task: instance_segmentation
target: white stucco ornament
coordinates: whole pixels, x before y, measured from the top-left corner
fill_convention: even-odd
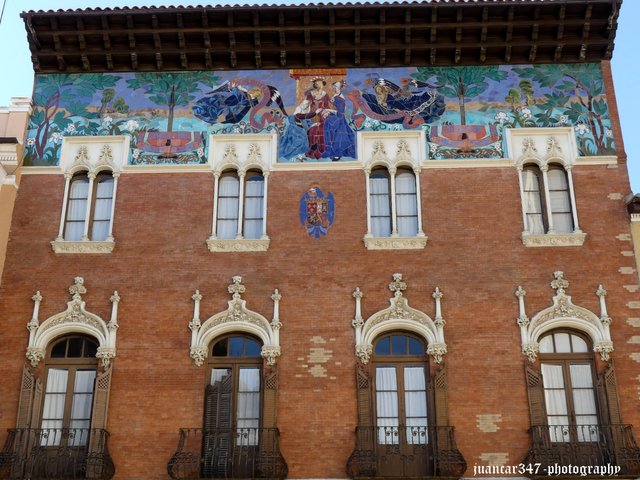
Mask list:
[[[435,301],[435,322],[426,314],[409,306],[408,301],[403,295],[408,286],[400,272],[392,275],[393,280],[389,285],[389,289],[393,294],[389,307],[374,314],[364,321],[361,314],[361,301],[363,294],[359,288],[354,291],[353,296],[356,302],[355,318],[351,321],[356,333],[356,342],[355,351],[356,355],[363,364],[367,364],[373,352],[373,343],[382,334],[397,331],[410,331],[424,338],[428,345],[426,353],[433,356],[435,363],[441,363],[443,355],[447,354],[447,346],[444,339],[444,327],[446,323],[441,313],[441,299],[444,295],[437,286],[432,295]]]
[[[29,342],[26,355],[32,366],[36,367],[40,361],[44,358],[47,347],[52,340],[62,335],[75,333],[88,335],[94,338],[99,342],[96,357],[100,359],[103,367],[107,367],[116,355],[116,336],[119,326],[117,320],[117,313],[120,297],[116,291],[111,297],[112,309],[111,318],[108,324],[97,315],[86,310],[86,304],[82,297],[87,292],[83,277],[75,277],[73,285],[68,288],[72,298],[67,304],[67,309],[47,319],[40,323],[38,319],[40,304],[43,298],[39,291],[31,298],[34,302],[33,316],[26,326],[29,331]]]
[[[549,284],[556,292],[551,306],[540,311],[529,320],[525,310],[525,299],[526,293],[520,285],[515,292],[519,303],[519,315],[516,321],[521,332],[522,353],[527,356],[530,362],[535,362],[539,353],[539,341],[545,333],[558,328],[572,328],[586,333],[592,339],[594,352],[599,353],[603,361],[608,361],[614,349],[610,334],[610,325],[612,321],[607,312],[605,299],[607,292],[600,284],[595,294],[599,296],[601,313],[600,317],[594,313],[582,307],[573,304],[571,297],[566,294],[566,290],[569,286],[569,281],[565,279],[563,271],[555,271],[553,281]]]
[[[214,315],[201,324],[200,317],[200,303],[203,297],[197,289],[192,298],[194,305],[194,315],[188,326],[192,333],[190,355],[197,367],[203,365],[208,355],[210,342],[215,338],[228,333],[243,332],[258,337],[262,343],[261,356],[266,360],[268,365],[275,365],[277,357],[281,354],[279,342],[279,331],[282,326],[279,316],[279,302],[282,298],[277,288],[270,297],[274,303],[273,320],[270,322],[263,316],[246,308],[246,301],[242,299],[242,294],[246,292],[246,288],[242,283],[242,276],[233,276],[231,284],[226,288],[233,298],[228,302],[228,309]]]

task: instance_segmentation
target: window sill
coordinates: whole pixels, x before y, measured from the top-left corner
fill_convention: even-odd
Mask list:
[[[427,236],[423,235],[413,237],[369,237],[365,236],[363,240],[366,248],[369,250],[398,250],[421,249],[425,249],[427,242]]]
[[[576,246],[583,246],[586,236],[586,234],[582,232],[566,233],[562,234],[557,233],[553,234],[531,234],[523,231],[521,238],[525,247],[553,247]]]
[[[260,239],[225,239],[209,238],[206,242],[210,252],[260,252],[267,251],[271,240],[267,237],[264,237]]]
[[[51,245],[54,252],[60,254],[107,254],[113,251],[115,244],[114,240],[112,239],[104,241],[92,241],[88,240],[74,241],[66,241],[61,239],[57,239],[51,242]]]

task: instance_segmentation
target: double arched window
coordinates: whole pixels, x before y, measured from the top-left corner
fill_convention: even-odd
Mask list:
[[[80,241],[84,240],[97,241],[106,241],[112,236],[112,226],[113,206],[115,190],[115,180],[111,172],[104,171],[94,175],[84,171],[73,175],[69,181],[67,201],[63,211],[63,220],[61,224],[61,237],[66,241]]]
[[[415,174],[411,169],[404,167],[399,168],[393,174],[385,167],[375,167],[369,175],[370,232],[375,237],[388,237],[392,236],[413,237],[417,235],[420,230],[416,178]]]
[[[525,164],[522,173],[523,207],[527,232],[531,234],[560,233],[573,233],[576,229],[574,212],[572,206],[572,194],[566,170],[559,164],[550,164],[542,168],[535,164]]]
[[[264,221],[265,213],[265,178],[262,172],[253,169],[240,174],[235,170],[227,170],[222,173],[217,185],[217,210],[215,218],[216,224],[214,230],[218,239],[260,239],[267,235]]]

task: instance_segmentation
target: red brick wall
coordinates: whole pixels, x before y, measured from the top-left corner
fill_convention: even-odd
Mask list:
[[[574,302],[599,314],[596,288],[600,282],[607,288],[623,418],[640,432],[639,363],[629,358],[634,346],[626,341],[635,333],[626,320],[635,315],[625,305],[638,297],[623,286],[637,284],[637,276],[619,274],[620,267],[635,267],[633,258],[620,253],[632,249],[630,242],[616,237],[630,232],[622,201],[608,199],[609,193],[626,193],[629,188],[624,167],[578,166],[573,171],[580,223],[587,236],[584,246],[569,248],[526,248],[521,244],[522,218],[517,176],[514,168],[424,169],[421,175],[424,232],[430,237],[425,251],[366,251],[362,239],[366,229],[365,179],[362,171],[274,172],[269,179],[268,232],[272,242],[267,253],[209,253],[205,244],[211,229],[213,182],[210,173],[123,174],[119,181],[114,228],[116,247],[111,255],[54,255],[49,244],[57,235],[64,182],[62,175],[24,175],[17,200],[0,299],[2,334],[0,338],[0,441],[5,439],[4,429],[15,426],[18,391],[28,336],[25,326],[31,315],[35,289],[43,294],[40,321],[65,309],[74,276],[85,277],[87,308],[108,320],[110,313],[109,297],[115,289],[121,294],[118,339],[109,410],[110,447],[120,479],[166,479],[166,464],[177,445],[179,427],[200,427],[206,369],[196,367],[189,357],[190,332],[187,326],[194,312],[191,296],[197,287],[202,294],[201,319],[225,310],[229,296],[225,290],[233,275],[243,275],[248,308],[271,318],[273,305],[269,295],[280,288],[282,321],[278,420],[282,448],[292,478],[345,478],[345,463],[353,447],[356,420],[353,289],[362,288],[364,318],[388,306],[391,273],[403,272],[410,305],[434,316],[433,288],[441,287],[449,372],[449,407],[459,446],[471,468],[483,453],[507,453],[509,463],[520,463],[529,445],[529,419],[517,318],[518,304],[513,292],[519,284],[527,290],[526,302],[529,316],[551,304],[553,271],[564,270]],[[326,238],[309,238],[298,220],[298,200],[312,184],[334,193],[336,204],[335,222]],[[314,378],[306,367],[315,335],[327,341],[320,346],[331,351],[326,378]],[[476,424],[478,414],[501,414],[497,433],[481,433]]]

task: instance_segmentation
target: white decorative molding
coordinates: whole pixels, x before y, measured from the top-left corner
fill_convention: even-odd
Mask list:
[[[640,222],[640,214],[630,214],[630,218],[631,222]]]
[[[63,173],[70,174],[85,170],[90,174],[96,174],[101,171],[108,170],[116,174],[121,172],[128,162],[130,135],[121,135],[119,136],[64,136],[62,144],[60,166]]]
[[[228,309],[212,316],[203,323],[200,322],[200,303],[203,297],[197,289],[192,297],[194,304],[194,315],[188,326],[192,333],[191,339],[190,356],[197,366],[201,366],[205,361],[208,355],[210,342],[215,338],[228,333],[239,332],[244,332],[258,337],[263,344],[261,352],[262,357],[266,360],[268,365],[274,365],[281,352],[279,341],[279,331],[282,326],[279,316],[279,302],[282,298],[277,288],[271,298],[274,303],[273,320],[270,322],[260,314],[247,309],[245,300],[240,297],[246,290],[241,276],[234,276],[227,290],[233,297],[228,303]]]
[[[402,273],[395,273],[389,287],[394,295],[390,298],[390,307],[373,314],[365,322],[361,315],[361,300],[363,295],[358,287],[352,294],[356,302],[355,317],[352,321],[356,337],[355,354],[363,364],[367,364],[373,351],[373,344],[376,338],[385,333],[396,331],[410,331],[424,338],[428,345],[426,353],[433,356],[435,363],[441,363],[443,355],[447,353],[447,346],[444,339],[444,328],[445,322],[441,314],[441,299],[443,295],[437,286],[432,296],[435,300],[436,322],[425,313],[410,307],[403,293],[408,286],[403,280]]]
[[[376,166],[383,166],[391,170],[397,169],[400,165],[408,167],[418,172],[426,158],[426,142],[424,130],[420,129],[415,131],[364,132],[358,132],[357,146],[358,150],[358,157],[364,169],[368,172]]]
[[[58,238],[50,243],[54,252],[60,254],[107,254],[112,252],[115,246],[114,240],[100,241],[83,240],[77,241],[66,241],[63,239]]]
[[[527,232],[523,232],[521,238],[523,245],[527,247],[550,247],[573,246],[582,246],[586,238],[586,233],[582,232],[578,233],[571,233],[561,234],[557,233],[537,234],[532,234]]]
[[[233,169],[239,172],[245,172],[250,169],[254,168],[266,174],[271,170],[271,166],[277,162],[277,134],[253,134],[249,135],[239,134],[209,134],[209,155],[208,160],[210,168],[218,175],[227,169]]]
[[[567,167],[574,165],[579,157],[575,133],[572,127],[535,127],[531,128],[506,128],[505,133],[508,151],[514,166],[521,167],[527,163],[534,163],[541,167],[551,163],[557,163]]]
[[[426,248],[428,237],[423,234],[415,237],[381,237],[365,236],[363,239],[365,246],[368,250],[397,250],[418,249],[422,249]]]
[[[99,345],[97,351],[96,357],[100,359],[103,367],[107,367],[116,354],[116,334],[119,327],[117,320],[117,313],[120,297],[116,291],[110,299],[112,306],[111,320],[107,323],[97,315],[86,310],[86,304],[82,297],[87,291],[82,277],[76,277],[73,284],[69,289],[72,299],[68,302],[66,310],[51,317],[41,323],[38,319],[40,304],[43,298],[39,291],[31,298],[34,302],[33,316],[26,326],[29,331],[29,342],[26,355],[34,368],[44,358],[48,344],[54,339],[62,335],[73,333],[86,334],[96,339]]]
[[[232,239],[224,240],[226,239],[209,238],[206,242],[210,252],[258,252],[267,251],[270,244],[270,240],[268,237],[263,239]]]
[[[607,292],[600,284],[596,292],[600,300],[601,313],[600,317],[585,308],[573,304],[570,296],[566,295],[566,290],[569,286],[569,282],[565,279],[562,271],[556,271],[551,286],[557,292],[553,299],[553,305],[540,311],[529,320],[526,314],[524,298],[526,293],[520,285],[515,293],[519,302],[519,316],[517,321],[521,334],[522,353],[527,356],[530,362],[535,362],[539,351],[539,340],[546,333],[557,328],[571,328],[587,333],[592,340],[594,352],[599,353],[603,361],[609,361],[611,353],[614,349],[610,334],[611,319],[607,312],[605,300]]]

